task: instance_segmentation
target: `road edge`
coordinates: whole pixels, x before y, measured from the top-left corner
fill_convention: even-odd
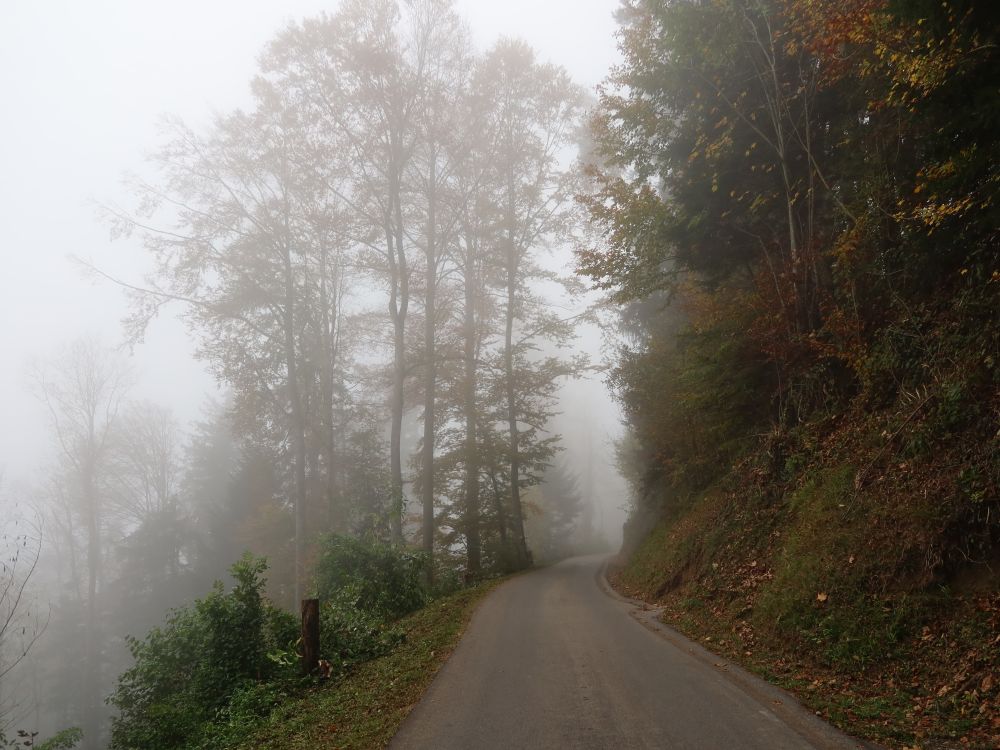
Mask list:
[[[612,586],[607,575],[613,556],[609,556],[598,568],[595,578],[598,586],[604,594],[629,608],[628,614],[644,627],[672,645],[720,673],[731,683],[770,711],[805,740],[821,748],[864,750],[886,750],[881,746],[849,735],[821,718],[804,706],[795,695],[750,672],[737,662],[713,652],[667,625],[661,618],[664,608],[651,605],[646,602],[623,595]]]

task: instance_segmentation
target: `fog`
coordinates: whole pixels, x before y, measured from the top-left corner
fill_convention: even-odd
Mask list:
[[[330,2],[213,0],[210,4],[185,0],[166,4],[98,0],[91,2],[12,2],[0,12],[0,86],[6,115],[0,119],[0,160],[6,177],[0,184],[0,225],[4,233],[0,284],[0,340],[5,362],[0,374],[0,411],[6,424],[18,427],[0,432],[0,463],[8,481],[30,477],[44,462],[50,443],[40,404],[26,395],[26,367],[33,357],[47,355],[57,344],[99,331],[116,340],[127,303],[118,290],[87,278],[70,257],[78,256],[133,279],[149,266],[139,249],[126,242],[110,243],[107,226],[96,220],[92,201],[122,201],[122,173],[144,170],[144,156],[158,145],[157,122],[164,114],[176,115],[192,126],[206,125],[215,114],[247,103],[257,57],[265,44],[288,21],[330,10]],[[617,0],[550,0],[541,4],[523,0],[501,3],[467,0],[456,4],[482,47],[504,34],[525,39],[545,58],[566,67],[576,81],[590,89],[602,79],[616,59],[612,16]],[[193,350],[182,327],[165,315],[150,332],[147,345],[136,347],[134,363],[142,373],[138,393],[172,408],[183,422],[198,416],[204,392],[216,393],[215,382],[192,356]]]
[[[108,742],[108,714],[100,703],[85,705],[53,689],[54,667],[49,661],[75,631],[66,623],[77,617],[105,617],[116,597],[112,561],[146,517],[126,495],[142,496],[158,514],[178,503],[203,524],[205,513],[191,509],[192,446],[211,420],[226,422],[231,439],[273,462],[275,511],[290,524],[294,515],[296,544],[270,544],[244,529],[198,575],[158,597],[131,621],[107,625],[104,663],[78,666],[105,696],[127,661],[121,628],[145,629],[161,621],[166,606],[182,604],[203,593],[246,546],[269,557],[274,584],[269,593],[282,606],[290,607],[309,589],[309,554],[301,541],[305,512],[297,509],[326,471],[333,498],[334,448],[295,448],[294,430],[279,425],[289,406],[250,414],[264,399],[244,375],[235,375],[236,359],[206,344],[206,327],[219,324],[191,318],[192,306],[177,301],[163,306],[138,338],[122,320],[142,307],[142,299],[108,277],[148,290],[155,267],[155,238],[132,225],[124,235],[115,234],[122,220],[144,215],[139,184],[170,190],[168,178],[149,159],[170,141],[164,117],[204,138],[237,109],[252,113],[257,104],[250,83],[258,72],[261,52],[290,23],[337,12],[338,4],[305,0],[140,3],[124,0],[7,3],[0,13],[0,485],[4,530],[10,535],[15,517],[41,560],[30,584],[32,627],[47,619],[49,626],[29,660],[0,679],[0,730],[26,726],[44,733],[86,724],[85,747]],[[599,300],[595,294],[569,294],[550,279],[516,283],[538,308],[512,323],[508,341],[526,336],[544,313],[572,329],[525,346],[524,372],[541,372],[547,358],[589,357],[570,376],[554,376],[549,402],[538,405],[539,430],[523,440],[560,437],[558,451],[526,455],[522,478],[537,473],[524,490],[524,524],[535,561],[618,543],[628,498],[613,461],[621,418],[604,381],[605,333],[582,315]],[[421,518],[424,359],[421,199],[400,213],[397,239],[412,252],[410,317],[403,347],[394,350],[385,313],[387,286],[378,263],[349,277],[331,272],[330,290],[340,289],[344,327],[357,332],[349,347],[351,363],[331,368],[330,377],[342,378],[345,400],[343,424],[298,425],[304,441],[317,429],[361,433],[385,443],[376,457],[387,457],[392,442],[392,367],[404,349],[410,368],[400,372],[404,419],[399,433],[403,513],[397,515],[404,544],[422,547],[460,570],[467,564],[462,511],[451,517],[448,482],[461,483],[449,474],[434,489],[439,536],[432,551]],[[554,159],[564,171],[572,172],[588,98],[617,59],[613,14],[618,0],[459,0],[454,12],[468,25],[469,56],[485,56],[502,38],[521,39],[533,49],[538,71],[560,65],[582,96]],[[61,546],[60,532],[86,546],[84,529],[58,526],[59,497],[79,490],[66,477],[79,467],[79,446],[67,439],[79,425],[67,416],[74,371],[86,360],[122,385],[94,410],[108,420],[116,454],[115,489],[94,489],[96,500],[66,501],[108,505],[99,522],[104,533],[100,558],[107,568],[88,599],[106,592],[100,608],[88,600],[82,562]],[[525,263],[533,252],[543,275],[572,276],[575,227],[537,229],[534,244],[526,242]],[[568,544],[553,542],[545,496],[544,464],[566,471],[581,502],[560,532]],[[461,351],[458,330],[440,334],[437,430],[459,429],[458,408],[444,403],[459,382],[448,353]],[[375,509],[332,511],[329,530],[395,535],[389,498]],[[449,290],[459,264],[446,246],[440,255],[442,328],[461,318],[459,293]],[[479,280],[498,301],[482,313],[484,327],[499,325],[479,343],[494,349],[497,369],[503,354],[503,285]],[[378,253],[371,230],[358,230],[342,243],[346,273],[354,274],[359,242]],[[153,479],[150,458],[126,448],[157,443],[168,456]],[[175,559],[186,569],[209,557],[178,542]],[[177,206],[149,221],[171,227],[181,213]],[[323,407],[306,395],[306,420]],[[239,332],[213,330],[226,347]],[[185,296],[161,276],[157,283],[175,297]],[[387,461],[372,468],[375,477],[389,475]],[[352,180],[352,175],[325,175],[324,179]],[[444,447],[435,446],[435,473]]]

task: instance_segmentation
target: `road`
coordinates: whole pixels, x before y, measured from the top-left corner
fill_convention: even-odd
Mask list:
[[[602,577],[602,557],[577,558],[508,580],[487,598],[476,612],[463,639],[390,745],[391,750],[486,750],[551,749],[570,750],[652,748],[663,750],[768,750],[870,747],[841,734],[798,705],[790,695],[759,680],[663,626],[653,613],[608,591]]]

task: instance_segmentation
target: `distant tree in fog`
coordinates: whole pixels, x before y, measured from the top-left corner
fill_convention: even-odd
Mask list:
[[[17,711],[23,699],[18,690],[9,690],[9,678],[14,669],[22,662],[45,628],[47,621],[29,587],[38,564],[42,543],[41,524],[26,517],[10,502],[0,499],[0,510],[3,519],[0,526],[0,743],[18,717]]]
[[[149,402],[132,403],[124,410],[114,432],[111,445],[110,488],[112,511],[128,524],[141,525],[151,517],[161,515],[177,504],[180,478],[179,428],[170,410]]]
[[[543,482],[534,493],[532,512],[528,514],[528,531],[533,550],[540,561],[553,561],[572,555],[575,550],[574,539],[584,506],[577,479],[561,461],[548,466],[543,476]]]
[[[504,316],[503,350],[499,364],[503,414],[507,432],[506,458],[516,559],[521,566],[528,562],[521,497],[521,487],[535,476],[528,452],[544,449],[544,425],[550,412],[557,378],[572,374],[574,368],[554,357],[539,362],[533,354],[542,340],[563,344],[574,336],[573,325],[549,311],[545,298],[537,291],[537,283],[555,278],[537,263],[541,252],[567,238],[573,216],[574,171],[560,163],[574,142],[585,102],[583,92],[559,67],[537,63],[532,50],[522,43],[502,41],[484,58],[478,84],[494,107],[490,133],[493,138],[492,155],[499,223],[498,250],[503,260],[500,290],[503,298]]]
[[[108,522],[108,483],[113,436],[132,380],[132,374],[118,353],[93,340],[80,340],[63,349],[56,357],[37,367],[35,377],[38,393],[48,410],[52,430],[68,484],[62,496],[71,506],[70,515],[78,519],[85,532],[86,582],[86,600],[83,689],[81,694],[86,703],[84,730],[88,747],[98,748],[100,732],[98,722],[100,711],[101,635],[98,598],[103,584],[103,534]]]

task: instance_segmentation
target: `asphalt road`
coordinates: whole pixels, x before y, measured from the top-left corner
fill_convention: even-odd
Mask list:
[[[394,750],[479,750],[532,748],[570,750],[648,748],[667,750],[767,750],[868,747],[843,735],[800,707],[791,696],[761,681],[661,625],[653,613],[608,591],[602,577],[603,557],[577,558],[509,580],[481,604],[460,644],[389,746]]]

